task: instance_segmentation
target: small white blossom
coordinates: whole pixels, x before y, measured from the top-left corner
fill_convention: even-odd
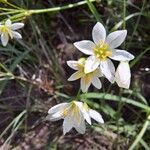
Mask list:
[[[9,19],[5,22],[6,23],[2,25],[1,23],[0,25],[0,29],[1,41],[3,46],[6,46],[9,40],[9,38],[14,39],[12,38],[20,39],[22,38],[21,34],[15,31],[23,27],[25,25],[22,23],[13,23],[13,25],[10,19]]]
[[[121,62],[120,63],[118,66],[117,70],[115,74],[115,80],[119,87],[120,87],[124,88],[129,89],[130,84],[131,74],[130,70],[129,63],[128,61],[123,62],[125,61]]]
[[[91,84],[94,86],[98,89],[100,89],[102,86],[101,82],[99,78],[100,77],[102,76],[102,72],[101,74],[100,69],[96,69],[89,73],[85,73],[84,71],[86,60],[85,58],[81,58],[77,61],[72,60],[68,61],[67,62],[68,66],[77,71],[71,75],[68,80],[69,81],[73,81],[78,79],[81,78],[80,83],[80,85],[82,92],[87,92],[87,91]]]
[[[127,33],[127,31],[125,30],[120,30],[110,33],[106,38],[106,31],[104,27],[101,23],[98,22],[93,28],[92,32],[93,42],[89,40],[84,40],[77,42],[74,43],[75,47],[85,54],[88,55],[90,55],[87,60],[85,65],[85,69],[84,72],[87,73],[91,72],[97,68],[100,64],[100,68],[105,77],[112,83],[114,83],[115,68],[112,62],[109,58],[110,58],[117,61],[129,61],[135,58],[134,57],[134,56],[125,50],[115,49],[122,44],[126,37]]]
[[[98,122],[100,123],[104,123],[104,122],[101,115],[96,111],[89,108],[86,103],[79,102],[77,101],[73,101],[69,103],[62,103],[55,106],[49,109],[48,114],[49,114],[47,118],[52,121],[56,121],[62,119],[64,119],[63,124],[63,133],[64,135],[68,132],[73,128],[75,128],[78,133],[84,134],[85,132],[86,127],[85,124],[85,119],[91,126],[91,118],[92,118]]]

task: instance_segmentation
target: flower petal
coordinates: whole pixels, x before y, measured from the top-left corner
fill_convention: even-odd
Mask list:
[[[2,35],[1,33],[1,41],[3,46],[6,46],[8,42],[9,38],[8,34],[7,33],[3,33]]]
[[[83,109],[83,115],[85,120],[91,125],[91,119],[87,111],[86,110],[85,113]]]
[[[92,80],[92,84],[98,89],[100,89],[102,86],[100,79],[97,77],[93,77]]]
[[[94,27],[93,26],[92,34],[93,40],[95,44],[99,44],[101,40],[102,41],[105,41],[106,35],[106,31],[103,25],[99,22],[98,21]]]
[[[112,83],[114,83],[114,82],[115,68],[111,60],[109,59],[105,60],[107,61],[101,61],[100,68],[105,77]]]
[[[17,30],[23,27],[24,27],[24,23],[13,23],[10,27],[11,30]]]
[[[68,106],[68,103],[60,103],[62,104],[58,104],[54,106],[48,110],[48,114],[53,114],[64,109]]]
[[[82,77],[84,74],[82,71],[78,71],[74,73],[68,78],[68,81],[73,81],[78,79]]]
[[[72,129],[73,125],[73,121],[71,117],[69,116],[68,116],[64,119],[63,124],[63,133],[64,135]]]
[[[11,26],[11,24],[12,24],[10,19],[7,19],[5,23],[6,26]]]
[[[91,117],[92,118],[98,122],[100,123],[104,123],[104,121],[101,115],[99,115],[101,114],[96,111],[91,109],[90,108],[89,113]]]
[[[22,38],[21,34],[15,31],[11,31],[12,36],[17,39],[21,39]]]
[[[78,61],[70,60],[71,61],[67,61],[67,65],[71,68],[75,70],[76,70],[80,69],[78,67]]]
[[[83,117],[79,125],[76,125],[74,126],[77,132],[81,133],[79,134],[84,134],[86,129],[84,118]]]
[[[109,48],[115,48],[121,45],[125,39],[127,34],[127,30],[118,30],[120,31],[116,31],[109,34],[106,39],[106,43],[111,47]]]
[[[130,83],[131,74],[129,64],[128,62],[120,62],[120,63],[117,69],[115,76],[115,80],[119,87],[120,87],[124,88],[129,89]]]
[[[104,76],[103,75],[100,69],[100,67],[98,67],[98,68],[95,72],[95,76],[100,77]]]
[[[84,94],[85,91],[86,93],[88,89],[91,84],[91,77],[90,77],[87,75],[85,75],[85,76],[81,78],[80,83],[81,89]]]
[[[89,73],[92,72],[97,69],[100,63],[99,59],[98,59],[94,56],[89,56],[86,61],[84,71],[85,73]]]
[[[83,103],[79,101],[73,101],[76,106],[77,104],[77,106],[79,109],[80,110],[84,109],[83,108]]]
[[[63,117],[63,116],[61,112],[58,112],[51,115],[47,115],[46,118],[48,120],[52,121],[56,121],[64,118]]]
[[[92,41],[86,40],[81,40],[83,41],[75,42],[74,45],[75,47],[85,54],[90,55],[94,54],[93,53],[93,50],[95,46],[95,45]]]
[[[75,101],[74,103],[78,106],[84,118],[91,125],[91,118],[90,117],[87,110],[86,110],[86,108],[84,108],[84,104],[82,102]],[[88,106],[87,107],[88,107]],[[88,108],[87,108],[88,109]]]
[[[118,61],[129,61],[135,58],[134,57],[131,53],[130,53],[124,50],[114,49],[116,50],[112,51],[113,52],[111,56],[109,57],[112,59]]]

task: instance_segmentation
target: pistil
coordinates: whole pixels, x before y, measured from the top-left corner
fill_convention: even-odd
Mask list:
[[[95,46],[94,50],[96,57],[97,57],[102,60],[104,60],[102,61],[106,60],[106,58],[112,55],[112,53],[109,48],[108,44],[107,44],[102,41],[97,45]]]

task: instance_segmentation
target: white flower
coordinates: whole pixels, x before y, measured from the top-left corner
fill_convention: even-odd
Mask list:
[[[86,62],[85,67],[85,73],[87,73],[91,72],[97,68],[100,64],[100,68],[102,72],[109,81],[113,83],[114,82],[115,68],[112,62],[109,58],[110,58],[117,61],[129,61],[133,59],[134,57],[133,55],[128,52],[124,50],[116,49],[116,48],[122,44],[125,39],[127,32],[126,30],[120,30],[110,33],[106,38],[106,31],[104,27],[101,23],[98,22],[93,28],[92,32],[93,42],[89,40],[84,40],[77,42],[74,43],[75,47],[85,54],[88,55],[90,55]]]
[[[99,78],[100,77],[102,76],[102,72],[101,74],[100,69],[96,69],[89,73],[85,73],[84,70],[85,65],[86,61],[86,59],[85,58],[81,58],[77,61],[71,61],[73,60],[67,61],[68,66],[77,71],[71,75],[68,80],[69,81],[73,81],[78,79],[81,78],[80,83],[80,85],[82,92],[87,92],[87,91],[91,84],[93,84],[93,86],[94,86],[98,89],[100,89],[102,87],[101,82]],[[88,62],[90,62],[89,60]]]
[[[87,104],[81,102],[75,101],[73,101],[69,103],[62,103],[55,106],[49,109],[48,114],[49,114],[47,118],[51,120],[52,121],[56,121],[62,119],[64,119],[63,124],[63,131],[64,135],[68,132],[73,128],[75,128],[78,133],[84,134],[85,132],[86,127],[85,124],[85,119],[91,126],[91,118],[92,118],[98,122],[100,123],[104,123],[104,122],[101,115],[96,111],[91,109],[87,106]]]
[[[6,24],[2,25],[0,23],[0,29],[1,41],[3,46],[6,46],[9,40],[9,38],[14,39],[12,38],[21,39],[22,38],[21,34],[15,31],[16,30],[17,30],[23,27],[25,25],[22,23],[14,23],[12,24],[10,19],[9,19],[4,23]]]
[[[115,74],[115,80],[119,87],[120,87],[124,88],[129,89],[130,84],[131,74],[130,70],[129,63],[128,61],[122,61],[124,62],[120,62],[120,64],[118,66],[117,70]]]

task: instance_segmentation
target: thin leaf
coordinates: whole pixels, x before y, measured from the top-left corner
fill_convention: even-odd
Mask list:
[[[149,115],[143,126],[143,127],[140,132],[137,136],[133,143],[129,148],[129,150],[134,150],[142,138],[147,129],[148,126],[150,122],[149,119],[150,121],[150,115]]]
[[[101,16],[100,15],[93,4],[90,0],[86,0],[89,8],[92,13],[96,19],[97,21],[102,23]]]
[[[103,99],[111,101],[115,101],[119,102],[120,101],[133,105],[143,109],[146,111],[150,111],[150,107],[146,105],[136,101],[135,100],[123,97],[119,98],[121,97],[115,95],[102,93],[88,93],[80,95],[80,99],[92,98],[97,99]]]

